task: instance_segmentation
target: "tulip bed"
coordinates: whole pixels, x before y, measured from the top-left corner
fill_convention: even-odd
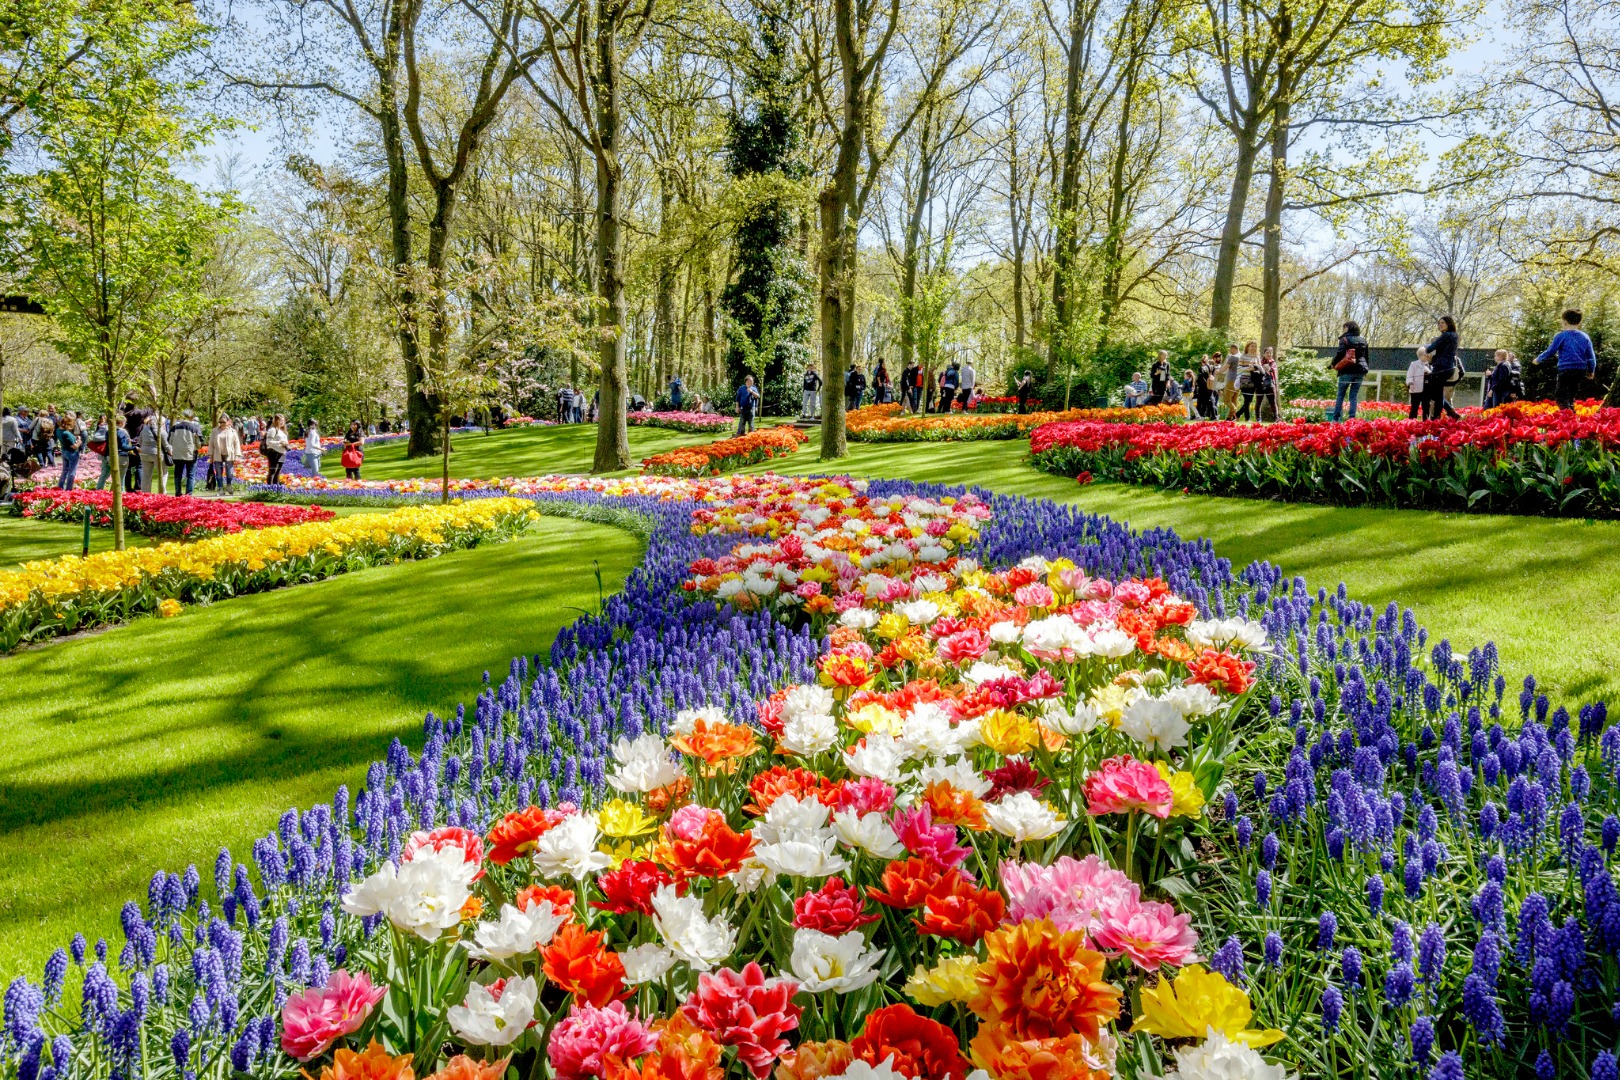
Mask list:
[[[1136,408],[1075,409],[1055,412],[1034,412],[1026,414],[985,412],[981,413],[955,411],[946,415],[903,415],[899,404],[869,406],[851,411],[846,416],[847,435],[852,441],[877,443],[894,442],[1003,440],[1021,438],[1043,424],[1059,422],[1132,423],[1164,422],[1186,419],[1185,409],[1178,405],[1147,406]]]
[[[770,460],[793,452],[810,440],[806,433],[788,425],[760,429],[741,436],[673,450],[646,458],[641,464],[643,472],[669,476],[684,477],[711,476]]]
[[[331,511],[313,506],[279,506],[233,503],[190,497],[130,492],[122,497],[126,529],[138,534],[175,539],[191,539],[252,529],[327,521],[334,516]],[[23,517],[77,524],[86,508],[90,509],[92,525],[109,528],[112,524],[112,492],[103,490],[77,490],[38,489],[18,493],[12,506]]]
[[[661,428],[690,433],[706,433],[726,429],[734,422],[733,418],[718,414],[686,411],[642,411],[628,413],[627,421],[630,425]]]
[[[1287,423],[1252,425],[1225,422],[1130,426],[1094,423],[1056,423],[1036,429],[1030,438],[1034,465],[1048,472],[1143,484],[1167,489],[1295,501],[1408,508],[1599,517],[1620,516],[1620,410],[1604,409],[1582,414],[1508,406],[1452,421],[1357,420],[1331,424]]]
[[[390,513],[256,529],[184,543],[176,542],[26,563],[14,571],[0,572],[0,653],[31,642],[153,613],[165,616],[177,615],[183,606],[310,581],[369,566],[429,557],[484,542],[506,539],[522,530],[535,513],[530,502],[509,498],[488,498],[461,505],[409,507]],[[251,515],[255,510],[241,505],[241,512]]]
[[[891,482],[785,480],[767,476],[698,481],[557,481],[543,502],[634,513],[649,522],[649,557],[622,593],[560,635],[545,666],[522,657],[464,713],[426,720],[420,755],[396,743],[357,792],[284,817],[243,861],[222,850],[212,874],[158,872],[144,901],[124,906],[122,945],[75,941],[6,991],[5,1067],[23,1080],[83,1075],[354,1080],[543,1078],[1065,1078],[1178,1076],[1191,1080],[1302,1076],[1614,1077],[1620,912],[1611,863],[1620,835],[1620,736],[1601,704],[1555,709],[1527,677],[1515,704],[1489,644],[1463,655],[1427,637],[1409,610],[1376,611],[1257,563],[1237,574],[1204,543],[1128,529],[1051,503]]]

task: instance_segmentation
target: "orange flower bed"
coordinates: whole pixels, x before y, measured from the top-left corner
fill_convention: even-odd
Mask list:
[[[755,431],[747,435],[679,449],[649,457],[642,462],[642,472],[684,477],[715,475],[791,453],[810,440],[807,434],[793,427],[785,425]]]
[[[1073,409],[1062,411],[1046,411],[1023,414],[983,414],[961,413],[913,416],[902,415],[898,403],[865,407],[849,412],[845,421],[850,440],[866,442],[953,441],[999,440],[1025,437],[1033,428],[1049,422],[1076,421],[1135,423],[1186,420],[1185,408],[1179,405],[1162,405],[1133,408]]]

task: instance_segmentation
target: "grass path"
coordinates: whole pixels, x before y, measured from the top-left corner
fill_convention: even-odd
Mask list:
[[[251,840],[272,828],[283,809],[329,799],[340,783],[355,785],[395,735],[416,743],[425,711],[446,711],[475,695],[482,669],[500,676],[513,655],[546,650],[557,631],[599,600],[591,562],[600,563],[605,590],[614,591],[641,557],[637,538],[612,528],[547,517],[516,540],[187,610],[171,620],[150,619],[0,658],[0,729],[6,736],[5,768],[0,771],[0,980],[26,969],[35,979],[46,954],[77,930],[118,943],[116,912],[125,899],[143,897],[150,873],[196,862],[206,875],[222,843],[245,860]]]
[[[591,468],[597,428],[592,424],[552,426],[536,426],[453,435],[450,473],[453,478],[521,476],[586,472]],[[404,439],[367,448],[362,473],[364,479],[392,479],[441,476],[440,459],[406,459]],[[633,462],[678,447],[698,444],[729,436],[729,430],[711,434],[691,434],[655,428],[631,426],[627,433]],[[322,467],[328,476],[342,476],[342,470]],[[326,465],[337,466],[337,456],[327,454]]]

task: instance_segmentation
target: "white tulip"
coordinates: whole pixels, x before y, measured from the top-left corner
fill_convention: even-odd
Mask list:
[[[476,983],[470,984],[465,1002],[447,1009],[446,1017],[452,1030],[467,1044],[498,1046],[509,1045],[521,1037],[533,1021],[539,990],[534,978],[520,975],[490,986]]]
[[[807,928],[797,930],[794,935],[790,966],[805,991],[812,993],[827,991],[846,993],[863,988],[876,981],[880,974],[878,967],[885,950],[868,950],[864,936],[858,930],[836,936]]]

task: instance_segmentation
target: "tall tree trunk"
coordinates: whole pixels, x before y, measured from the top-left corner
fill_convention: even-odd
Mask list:
[[[406,453],[408,458],[427,456],[437,451],[437,401],[427,392],[417,327],[418,298],[411,282],[412,244],[410,225],[410,193],[403,130],[394,101],[394,91],[390,80],[382,80],[384,103],[378,114],[387,169],[387,202],[398,315],[397,330],[404,367],[406,395],[406,412],[410,430]]]
[[[621,192],[622,173],[618,156],[621,100],[620,61],[617,36],[624,0],[597,0],[596,26],[598,62],[596,95],[599,148],[597,152],[597,199],[598,297],[602,302],[599,353],[600,371],[598,429],[593,472],[601,473],[631,468],[626,413],[628,392],[624,330],[626,307],[622,266]]]
[[[107,460],[109,467],[111,486],[112,515],[114,534],[114,549],[120,551],[125,550],[125,534],[123,510],[123,467],[119,455],[116,419],[118,415],[117,406],[117,387],[111,375],[114,365],[103,344],[103,365],[108,374],[104,387],[106,400],[108,404],[107,443]],[[102,330],[103,339],[107,338],[107,332]]]
[[[1010,123],[1009,154],[1009,213],[1011,226],[1014,328],[1016,352],[1022,364],[1027,334],[1025,303],[1025,238],[1020,195],[1020,179],[1016,124],[1015,120]]]
[[[1269,183],[1264,218],[1262,292],[1263,301],[1261,345],[1280,349],[1281,257],[1281,227],[1286,183],[1291,86],[1289,72],[1282,68],[1278,74],[1278,89],[1271,138],[1271,157],[1269,169]]]
[[[1060,170],[1054,249],[1054,274],[1052,286],[1053,317],[1049,329],[1049,366],[1054,372],[1060,363],[1072,363],[1070,337],[1074,275],[1078,257],[1078,199],[1080,162],[1081,92],[1081,73],[1084,41],[1088,23],[1083,14],[1086,6],[1077,0],[1072,0],[1066,66],[1064,106],[1064,134]]]
[[[845,365],[843,339],[844,320],[843,315],[843,204],[836,186],[830,186],[821,193],[819,200],[821,239],[818,255],[818,283],[820,295],[820,327],[823,387],[821,460],[845,457],[847,453],[844,401]]]
[[[1229,329],[1231,324],[1231,310],[1236,271],[1244,234],[1244,221],[1258,148],[1258,139],[1249,127],[1238,133],[1235,161],[1226,216],[1218,248],[1211,303],[1210,326],[1215,329]]]
[[[702,369],[706,380],[712,383],[718,380],[718,339],[716,321],[716,299],[713,284],[706,272],[702,293],[702,320],[703,324]]]
[[[1125,60],[1130,66],[1123,84],[1110,173],[1107,213],[1107,233],[1104,241],[1103,270],[1099,310],[1100,344],[1106,344],[1119,312],[1121,287],[1126,256],[1125,247],[1127,182],[1132,114],[1138,82],[1138,66],[1133,55]]]
[[[674,355],[675,321],[674,303],[676,267],[668,247],[671,231],[669,216],[673,197],[666,178],[660,182],[660,241],[656,286],[654,347],[656,364],[652,390],[647,396],[652,400],[667,385],[675,365]]]

